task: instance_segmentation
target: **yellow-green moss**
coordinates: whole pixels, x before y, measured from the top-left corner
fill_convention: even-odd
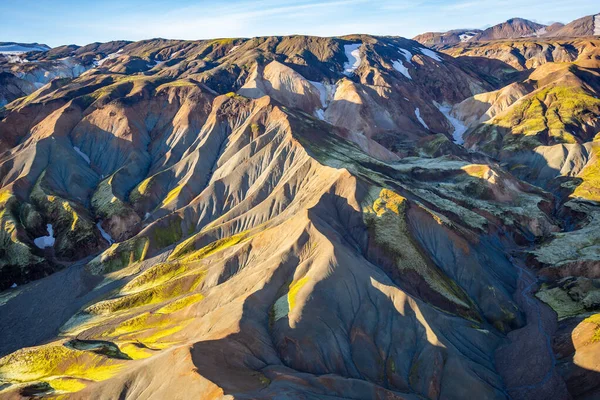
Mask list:
[[[157,264],[149,268],[125,285],[122,292],[126,293],[130,292],[139,291],[153,287],[168,281],[182,274],[186,270],[183,264],[176,262],[171,262],[169,263],[163,263]]]
[[[178,259],[185,256],[184,261],[188,262],[200,260],[215,253],[238,244],[247,239],[249,235],[248,231],[245,231],[238,234],[218,240],[198,250],[194,250],[195,236],[188,239],[177,246],[169,257],[170,260]]]
[[[99,302],[88,307],[85,311],[92,314],[108,314],[123,310],[129,310],[138,307],[158,303],[181,294],[181,287],[177,283],[171,284],[163,285],[120,297]]]
[[[140,82],[152,82],[159,81],[164,79],[164,77],[160,77],[143,75],[114,75],[111,77],[115,83],[110,84],[99,89],[88,95],[95,99],[99,99],[106,96],[111,95],[114,93],[118,93],[119,90],[123,88],[122,84],[132,83],[136,84]]]
[[[145,343],[153,344],[154,347],[163,348],[167,347],[171,344],[162,340],[180,331],[184,328],[187,323],[182,323],[184,324],[173,326],[163,330],[156,331],[151,334],[147,336],[142,337],[141,340]]]
[[[87,386],[84,380],[75,378],[67,377],[59,377],[55,378],[49,379],[47,381],[56,393],[74,393],[79,391],[83,389]]]
[[[198,86],[195,83],[185,79],[181,79],[177,80],[160,85],[157,89],[157,91],[164,90],[162,89],[173,87],[194,87]]]
[[[154,316],[149,312],[145,312],[135,316],[124,321],[120,323],[116,326],[104,332],[103,336],[110,337],[114,337],[133,332],[144,330],[153,327],[157,327],[165,325],[166,321],[160,319],[160,322],[156,322]]]
[[[17,228],[19,223],[16,217],[8,210],[9,206],[8,203],[2,208],[0,208],[0,248],[4,250],[4,254],[0,259],[0,267],[7,265],[14,265],[24,267],[33,266],[43,260],[32,254],[28,246],[21,242],[17,236]],[[12,197],[11,203],[16,198]]]
[[[130,343],[125,343],[120,346],[123,352],[129,356],[132,360],[145,359],[150,357],[155,353],[142,344],[133,342],[128,342]]]
[[[518,135],[533,136],[546,132],[557,143],[574,143],[578,140],[570,133],[569,127],[579,125],[583,116],[591,110],[600,111],[600,100],[591,95],[581,88],[566,86],[548,86],[523,99],[514,105],[507,114],[491,121],[502,127],[510,129],[511,133]]]
[[[372,209],[375,213],[379,217],[387,211],[385,210],[389,210],[398,215],[400,215],[404,210],[404,203],[406,199],[398,194],[390,190],[386,189],[382,189],[379,194],[379,197],[374,201],[372,205]]]
[[[152,187],[156,181],[157,174],[152,176],[144,180],[135,188],[130,192],[129,199],[132,203],[138,202],[149,195]]]
[[[126,215],[134,211],[121,200],[114,195],[112,185],[114,174],[101,182],[94,193],[91,200],[91,204],[96,214],[105,219],[120,215]]]
[[[583,181],[574,191],[571,196],[594,201],[600,201],[600,163],[599,159],[600,155],[600,144],[594,143],[591,149],[591,154],[590,161],[587,165],[581,172],[578,177],[582,179]]]
[[[183,188],[183,186],[177,186],[169,192],[167,196],[165,198],[162,203],[162,206],[164,207],[166,206],[177,198],[181,192]]]
[[[578,315],[579,314],[585,311],[583,305],[571,299],[567,292],[558,287],[550,288],[544,284],[535,295],[539,299],[550,306],[557,314],[559,320]]]
[[[4,190],[0,191],[0,206],[5,204],[13,195],[9,190]]]
[[[174,301],[159,309],[155,312],[162,314],[169,314],[180,310],[188,307],[204,299],[204,296],[200,293],[196,293],[184,297]]]
[[[100,274],[112,272],[122,269],[134,263],[142,261],[145,259],[149,244],[148,238],[144,237],[135,237],[124,242],[114,244],[108,249],[88,263],[87,267],[89,271],[95,274]]]
[[[594,343],[600,342],[600,314],[595,314],[585,319],[583,322],[595,325],[595,329],[593,334],[590,340],[593,344]]]
[[[53,194],[47,193],[43,183],[45,176],[44,171],[34,186],[30,195],[31,202],[40,210],[49,217],[53,225],[55,232],[63,232],[57,238],[55,249],[58,253],[69,253],[76,252],[78,247],[82,244],[89,246],[89,243],[96,243],[98,234],[97,229],[94,223],[86,214],[86,210],[72,202]]]
[[[15,382],[28,382],[56,376],[66,376],[96,381],[105,380],[115,375],[122,367],[123,361],[109,358],[89,352],[81,351],[68,348],[59,343],[53,343],[41,346],[21,349],[5,357],[0,360],[0,379]]]
[[[449,278],[438,268],[428,262],[412,238],[405,219],[406,205],[404,197],[388,189],[382,188],[373,188],[363,207],[363,218],[369,230],[369,236],[377,247],[393,260],[397,268],[401,270],[406,269],[412,270],[419,274],[432,289],[454,303],[466,308],[470,307],[468,297],[456,283]]]
[[[159,303],[192,291],[200,284],[206,275],[206,271],[200,271],[197,273],[183,276],[176,279],[170,280],[162,284],[147,289],[113,298],[96,303],[86,308],[87,313],[99,315],[104,314],[108,314],[120,311],[129,310],[139,307]]]
[[[232,44],[234,44],[233,43],[235,39],[231,38],[223,38],[219,39],[215,39],[211,41],[211,44],[225,45]]]
[[[575,143],[581,140],[573,132],[583,124],[588,115],[598,115],[600,111],[600,101],[582,87],[576,86],[551,84],[524,97],[508,109],[472,132],[471,136],[479,141],[479,148],[484,151],[494,153],[501,149],[508,151],[517,151],[527,149],[532,149],[542,144],[548,144],[544,139],[546,135],[550,140],[549,144],[558,143]]]
[[[310,279],[306,276],[294,282],[290,285],[289,290],[287,295],[288,299],[289,308],[290,312],[295,308],[296,304],[296,298],[298,293],[302,288],[309,280]]]
[[[155,248],[163,248],[175,243],[182,238],[181,218],[176,216],[171,216],[166,219],[161,221],[161,222],[154,225],[151,231],[151,236],[153,240],[153,244]]]

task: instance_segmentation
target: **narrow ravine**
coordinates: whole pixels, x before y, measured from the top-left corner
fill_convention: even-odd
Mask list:
[[[514,297],[517,303],[526,315],[528,325],[507,334],[508,343],[498,348],[496,352],[496,362],[498,371],[505,383],[507,392],[511,399],[566,399],[570,398],[565,384],[556,367],[556,359],[552,346],[552,336],[557,328],[557,321],[555,313],[534,296],[534,291],[538,284],[537,277],[525,267],[519,265],[518,261],[509,256],[510,261],[519,272],[518,277],[518,289]]]

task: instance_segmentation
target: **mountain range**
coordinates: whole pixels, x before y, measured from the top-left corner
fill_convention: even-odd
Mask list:
[[[339,37],[280,36],[189,41],[160,39],[69,45],[48,49],[38,44],[0,43],[0,399],[42,398],[360,399],[592,399],[600,397],[600,165],[600,40],[594,15],[563,25],[546,26],[517,18],[487,29],[418,35],[414,40],[358,34]]]
[[[412,39],[424,45],[438,50],[447,48],[461,43],[511,39],[551,37],[567,38],[588,37],[600,35],[600,14],[587,16],[573,21],[565,25],[559,22],[546,25],[538,23],[522,18],[514,18],[510,19],[505,22],[492,26],[484,30],[476,29],[461,29],[444,32],[429,32],[418,35]]]

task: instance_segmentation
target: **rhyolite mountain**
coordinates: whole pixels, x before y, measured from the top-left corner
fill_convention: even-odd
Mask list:
[[[0,398],[17,398],[390,399],[592,399],[600,396],[600,169],[597,137],[600,132],[600,41],[596,38],[533,38],[467,42],[438,52],[407,38],[352,35],[333,38],[297,36],[189,41],[158,39],[61,47],[0,60],[0,210]]]
[[[504,22],[492,26],[484,30],[476,29],[464,29],[452,30],[445,32],[428,32],[415,36],[413,39],[424,45],[437,49],[444,49],[460,43],[495,40],[502,39],[514,39],[523,37],[542,36],[546,34],[549,27],[526,19],[518,18],[513,18]],[[560,26],[552,24],[550,30],[553,31]],[[563,24],[560,24],[561,29]]]
[[[549,25],[542,24],[521,18],[512,18],[504,22],[492,26],[484,30],[476,29],[460,29],[443,32],[427,32],[416,36],[412,39],[426,46],[439,50],[443,50],[451,48],[462,43],[473,42],[484,42],[500,40],[526,38],[555,37],[566,39],[571,38],[600,36],[600,14],[583,17],[566,24],[556,22]]]

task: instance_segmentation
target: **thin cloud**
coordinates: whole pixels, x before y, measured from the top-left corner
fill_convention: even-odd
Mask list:
[[[442,9],[450,11],[451,10],[462,10],[477,7],[481,5],[481,2],[471,1],[469,2],[464,2],[452,4],[447,5],[442,7]]]

